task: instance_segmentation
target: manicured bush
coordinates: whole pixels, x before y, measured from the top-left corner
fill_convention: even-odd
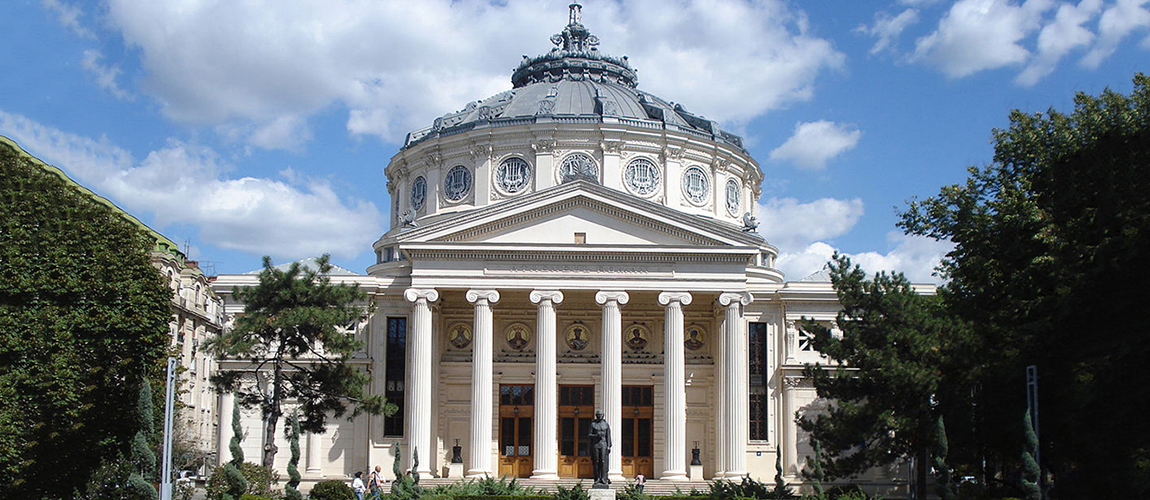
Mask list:
[[[278,474],[273,470],[248,462],[243,462],[239,469],[247,482],[246,494],[254,495],[259,497],[272,498],[276,497],[271,486],[278,481]],[[228,488],[226,468],[228,464],[215,468],[207,483],[206,490],[206,497],[210,500],[222,500]]]
[[[355,495],[353,489],[343,481],[335,480],[328,480],[319,482],[314,486],[309,494],[308,498],[312,500],[355,500]]]
[[[583,488],[581,484],[578,483],[570,489],[565,489],[562,485],[558,485],[554,496],[555,500],[589,500],[589,493],[585,490]]]

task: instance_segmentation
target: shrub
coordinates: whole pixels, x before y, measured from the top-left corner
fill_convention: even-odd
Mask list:
[[[558,485],[554,496],[555,500],[589,500],[589,495],[587,491],[583,489],[581,484],[578,483],[570,489],[565,489],[562,485]]]
[[[250,494],[251,493],[247,493],[241,496],[240,500],[272,500],[268,497],[262,496]]]
[[[355,500],[355,494],[351,487],[342,481],[336,480],[326,480],[317,483],[312,489],[308,498],[312,500]]]
[[[618,500],[646,500],[647,496],[640,490],[638,484],[632,483],[625,486],[625,487],[617,491],[617,496]]]
[[[247,483],[246,494],[267,498],[278,498],[277,492],[272,492],[272,485],[278,481],[278,474],[273,470],[245,461],[239,468]],[[228,464],[215,468],[207,483],[206,498],[210,500],[222,500],[228,489],[227,475],[225,468]]]

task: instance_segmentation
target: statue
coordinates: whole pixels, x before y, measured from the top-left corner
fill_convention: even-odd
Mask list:
[[[607,488],[610,483],[608,476],[609,459],[611,444],[610,427],[604,419],[602,410],[596,410],[594,420],[590,423],[589,439],[591,450],[591,457],[594,473],[594,483],[593,488]]]

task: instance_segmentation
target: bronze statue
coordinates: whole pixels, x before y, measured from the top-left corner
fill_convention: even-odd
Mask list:
[[[594,475],[594,488],[607,488],[610,483],[608,477],[609,457],[612,444],[609,425],[604,419],[602,410],[596,410],[594,420],[590,423],[589,439]]]

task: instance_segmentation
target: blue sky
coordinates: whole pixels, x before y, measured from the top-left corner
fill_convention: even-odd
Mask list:
[[[434,118],[511,87],[510,74],[522,56],[549,51],[548,37],[566,25],[567,1],[186,0],[157,2],[152,0],[14,0],[6,3],[7,22],[0,38],[0,132],[182,244],[216,274],[258,269],[262,254],[283,262],[330,252],[338,264],[361,273],[373,261],[370,244],[384,232],[389,203],[382,171],[408,131],[429,125]],[[869,270],[898,269],[917,281],[937,281],[930,274],[948,244],[902,236],[895,226],[897,209],[914,196],[924,197],[965,178],[967,167],[991,161],[991,129],[1006,126],[1009,111],[1070,110],[1074,92],[1130,91],[1133,74],[1150,69],[1150,0],[935,0],[786,2],[771,0],[625,1],[587,0],[583,20],[608,54],[627,55],[639,72],[639,87],[717,121],[744,136],[766,175],[759,208],[760,231],[781,250],[780,266],[792,280],[816,271],[835,249],[851,255]]]

